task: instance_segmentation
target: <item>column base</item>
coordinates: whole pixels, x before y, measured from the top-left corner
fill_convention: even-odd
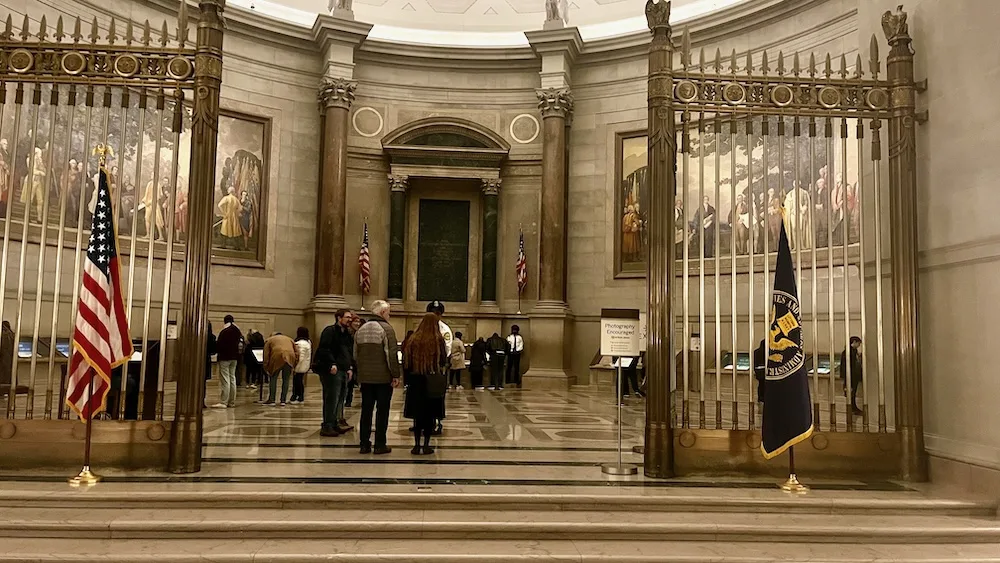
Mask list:
[[[334,324],[336,310],[344,308],[350,309],[352,308],[342,295],[315,295],[305,310],[305,324],[312,331],[311,333],[317,341],[319,336],[325,327]]]
[[[529,315],[530,323],[530,336],[528,340],[531,368],[522,376],[522,388],[532,390],[567,389],[576,384],[576,376],[569,371],[569,360],[571,351],[569,349],[572,315],[566,303],[553,301],[539,301]]]

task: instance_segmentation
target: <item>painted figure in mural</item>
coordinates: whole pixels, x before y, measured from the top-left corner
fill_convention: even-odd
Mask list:
[[[831,216],[833,244],[843,244],[845,228],[846,212],[846,187],[843,181],[843,177],[841,173],[835,174],[835,181],[833,189],[831,193]]]
[[[715,236],[715,229],[716,209],[711,203],[710,197],[706,195],[703,200],[703,202],[695,216],[693,221],[694,225],[694,229],[701,232],[700,240],[702,244],[703,256],[708,257],[714,256]]]
[[[26,157],[26,162],[31,172],[25,175],[22,182],[22,189],[20,199],[21,203],[26,206],[25,211],[26,216],[30,216],[30,207],[34,204],[36,217],[40,222],[43,214],[43,209],[46,179],[46,172],[44,162],[44,156],[42,148],[35,147],[33,154]]]
[[[6,217],[6,208],[9,197],[10,183],[10,169],[8,139],[0,139],[0,216]]]
[[[674,220],[675,238],[675,259],[682,259],[683,255],[683,247],[686,217],[684,211],[682,198],[675,198]]]
[[[220,234],[227,239],[237,238],[242,236],[242,231],[240,225],[240,214],[242,209],[242,205],[236,195],[236,188],[230,187],[226,195],[219,204],[219,209],[222,214],[222,220]]]
[[[124,234],[130,234],[132,230],[135,214],[136,196],[134,183],[130,177],[123,178],[119,217],[118,232]]]
[[[859,194],[857,193],[858,183],[848,185],[847,189],[846,200],[847,213],[849,228],[849,242],[854,243],[860,241],[860,205]]]
[[[188,188],[186,179],[182,178],[178,178],[178,183],[175,206],[175,216],[174,223],[177,236],[179,240],[185,240],[188,226],[187,222],[188,200]]]
[[[249,240],[254,231],[255,221],[254,205],[249,191],[243,191],[241,198],[240,225],[243,237],[243,246],[244,250],[249,249]]]
[[[831,221],[830,194],[828,172],[827,166],[822,166],[819,171],[819,177],[816,181],[814,191],[812,195],[814,207],[813,216],[813,223],[815,227],[815,241],[817,247],[826,247],[829,243],[829,236],[828,227]]]
[[[151,179],[147,184],[143,199],[141,208],[145,209],[145,224],[147,237],[151,240],[164,240],[164,216],[160,201],[162,192],[167,189],[168,179],[164,177],[161,181],[161,186],[158,190]]]
[[[773,253],[777,251],[782,221],[782,204],[781,199],[776,196],[773,189],[768,189],[769,199],[769,204],[767,214],[767,227],[768,231],[767,236],[768,252]]]
[[[814,233],[811,218],[809,214],[811,203],[809,193],[801,187],[797,181],[793,183],[793,187],[786,195],[784,201],[790,246],[792,250],[813,248],[814,244],[813,239]]]
[[[75,227],[78,222],[78,215],[80,203],[80,176],[79,163],[75,158],[71,158],[68,163],[66,168],[59,177],[59,188],[66,198],[66,221],[68,225]]]
[[[628,261],[637,261],[641,260],[641,220],[637,210],[638,204],[630,204],[625,209],[622,224],[622,254],[624,259]]]
[[[735,250],[737,254],[748,254],[750,218],[749,209],[746,203],[746,199],[744,194],[740,193],[737,197],[736,203],[733,210],[730,211],[729,218],[730,225],[735,235]]]

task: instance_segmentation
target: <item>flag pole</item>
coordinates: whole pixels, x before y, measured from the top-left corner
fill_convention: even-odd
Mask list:
[[[361,305],[360,310],[365,311],[364,303],[366,295],[364,290],[362,286],[361,291]],[[367,215],[364,219],[363,234],[363,245],[364,243],[364,233],[367,229]]]
[[[788,451],[789,457],[789,476],[785,483],[781,485],[781,489],[785,492],[795,494],[805,494],[809,492],[809,487],[800,483],[797,479],[795,467],[794,447],[790,447]]]

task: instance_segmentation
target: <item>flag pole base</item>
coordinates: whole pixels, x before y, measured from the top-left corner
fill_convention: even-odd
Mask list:
[[[797,479],[796,475],[792,472],[789,476],[786,482],[781,485],[781,490],[790,494],[805,494],[809,492],[809,487],[800,483]]]
[[[68,480],[69,485],[76,488],[85,487],[91,487],[97,485],[102,479],[102,477],[92,472],[89,465],[85,465],[77,475],[69,479]]]
[[[638,475],[638,466],[634,464],[607,463],[602,465],[602,474],[621,476]]]

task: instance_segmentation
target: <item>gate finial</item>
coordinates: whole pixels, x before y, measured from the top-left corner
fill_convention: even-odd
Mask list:
[[[99,29],[97,20],[96,16],[92,19],[91,32],[88,38],[90,39],[92,44],[96,44],[100,40]]]
[[[811,52],[810,55],[808,72],[810,77],[815,77],[816,73],[816,67],[815,54]]]
[[[691,63],[691,48],[690,29],[686,26],[682,35],[681,63],[682,62],[683,69],[688,70]]]
[[[795,51],[793,58],[793,63],[791,72],[796,77],[800,75],[801,69],[799,53]]]
[[[57,42],[61,42],[66,36],[64,32],[64,27],[62,15],[59,15],[57,19],[56,27],[54,37]]]
[[[130,46],[134,40],[133,24],[131,19],[129,18],[126,23],[125,38],[126,45]]]
[[[27,14],[24,14],[21,33],[20,34],[22,41],[27,41],[31,35],[29,25],[29,18]]]
[[[736,49],[732,49],[730,65],[729,69],[731,73],[735,75],[738,71],[738,65]]]
[[[115,41],[117,40],[116,27],[116,22],[114,17],[112,17],[109,25],[107,39],[110,45],[114,45]]]
[[[2,39],[5,41],[11,41],[13,38],[12,15],[8,14],[5,25],[5,29],[2,35]]]
[[[846,79],[848,75],[846,56],[846,54],[842,54],[841,57],[839,74],[842,79]]]
[[[765,75],[770,71],[768,60],[768,54],[766,50],[764,50],[762,56],[761,72]]]
[[[746,56],[746,67],[745,69],[748,76],[752,76],[754,68],[753,61],[752,52],[748,49]]]
[[[188,38],[188,19],[187,4],[186,0],[180,0],[180,7],[178,15],[177,40],[180,48],[185,48]]]
[[[71,37],[74,43],[79,43],[83,39],[82,30],[82,24],[81,19],[78,15],[75,20],[74,27],[74,31]]]
[[[167,22],[164,20],[162,24],[161,33],[160,43],[162,47],[166,47],[169,42],[170,36]]]
[[[777,72],[779,76],[784,76],[785,72],[783,52],[779,50],[778,58],[777,63]]]
[[[715,73],[720,75],[722,71],[721,52],[721,48],[717,48],[714,65]]]
[[[874,80],[877,79],[880,69],[880,63],[878,42],[875,34],[873,32],[870,43],[870,69]]]
[[[862,65],[862,61],[860,53],[857,56],[855,70],[855,78],[861,79],[864,75]]]
[[[144,46],[148,47],[151,43],[151,27],[148,18],[144,23],[143,32],[141,40]]]
[[[48,37],[47,23],[46,16],[43,14],[40,19],[39,30],[38,34],[36,36],[40,41],[45,42]]]
[[[831,54],[827,53],[825,60],[824,74],[827,79],[831,78],[832,74],[833,74],[832,69]]]

